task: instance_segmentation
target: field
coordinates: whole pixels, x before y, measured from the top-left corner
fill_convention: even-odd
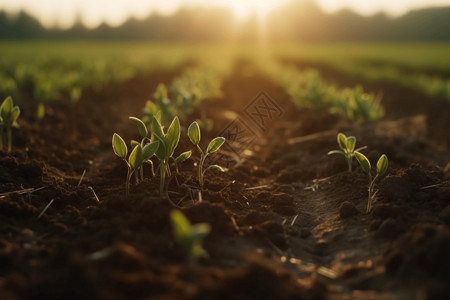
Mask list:
[[[248,45],[60,42],[0,42],[0,101],[10,96],[20,109],[9,152],[7,104],[1,107],[2,148],[0,154],[0,299],[446,299],[450,297],[450,98],[450,44],[384,44]],[[329,153],[339,149],[350,158]],[[221,148],[219,139],[209,144],[216,137],[226,138]],[[180,210],[189,223],[174,213]],[[371,170],[367,170],[364,158],[371,162]],[[362,158],[352,150],[361,147]],[[382,153],[389,163],[383,167]],[[199,136],[193,121],[199,123]]]

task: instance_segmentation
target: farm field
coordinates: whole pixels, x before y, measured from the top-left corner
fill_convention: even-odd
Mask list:
[[[0,299],[445,299],[450,297],[450,149],[450,44],[352,44],[280,45],[260,48],[256,45],[121,43],[78,43],[0,42],[0,102],[10,96],[21,111],[12,130],[12,146],[8,152],[6,105],[2,106],[2,147],[0,157]],[[345,151],[359,149],[373,168],[367,173],[360,155],[349,161],[341,155],[327,154],[333,150]],[[173,211],[180,211],[191,224],[209,224],[191,228],[174,217]],[[428,79],[438,83],[430,92]],[[191,124],[197,121],[200,135]],[[45,114],[40,111],[39,104],[45,104]],[[226,138],[223,146],[215,137]],[[124,139],[124,147],[114,133]],[[387,166],[380,159],[385,153]],[[373,182],[370,199],[368,187]]]

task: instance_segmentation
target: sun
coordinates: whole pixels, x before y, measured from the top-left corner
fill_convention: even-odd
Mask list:
[[[238,20],[244,20],[252,14],[256,13],[260,18],[265,18],[268,13],[275,8],[276,8],[289,1],[287,0],[210,0],[205,3],[213,4],[217,4],[222,6],[227,7],[231,10]]]

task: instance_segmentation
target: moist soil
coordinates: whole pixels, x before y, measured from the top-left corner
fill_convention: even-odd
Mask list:
[[[215,123],[212,130],[202,132],[201,146],[205,147],[211,138],[221,134],[227,138],[225,146],[208,161],[228,167],[228,172],[208,171],[199,201],[197,194],[196,167],[199,155],[186,137],[187,122],[183,123],[182,139],[176,154],[193,149],[193,157],[179,166],[177,175],[169,179],[167,195],[159,195],[159,178],[151,176],[150,168],[144,170],[146,179],[136,185],[133,179],[129,198],[125,196],[126,165],[111,150],[111,137],[115,131],[127,140],[138,139],[139,135],[129,116],[141,117],[145,101],[150,98],[158,83],[170,83],[179,71],[160,72],[85,93],[78,103],[72,104],[66,99],[48,104],[47,117],[40,121],[34,119],[35,103],[31,101],[21,101],[20,130],[14,130],[13,153],[0,152],[0,299],[448,299],[450,295],[450,197],[449,106],[414,91],[391,85],[378,85],[358,79],[370,91],[383,90],[386,118],[372,124],[352,124],[338,120],[329,113],[296,108],[284,91],[248,62],[239,62],[224,81],[222,97],[208,101],[192,112],[190,122],[204,114]],[[382,152],[389,157],[389,171],[377,181],[377,199],[371,212],[366,214],[368,178],[354,161],[351,173],[343,157],[327,156],[328,151],[337,149],[336,135],[340,132],[357,137],[357,146],[368,146],[364,152],[374,166]],[[205,222],[211,224],[211,232],[204,241],[204,255],[195,263],[190,262],[182,248],[174,239],[169,216],[174,207],[166,198],[179,205],[192,223]],[[322,70],[326,78],[339,85],[348,86],[354,79],[330,70]]]

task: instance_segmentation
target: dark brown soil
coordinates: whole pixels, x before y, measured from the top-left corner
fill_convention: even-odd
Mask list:
[[[214,121],[214,130],[202,135],[202,147],[219,132],[228,138],[227,145],[208,162],[216,161],[230,167],[227,173],[210,172],[207,176],[201,203],[193,206],[185,200],[183,212],[192,223],[208,222],[213,229],[203,244],[207,254],[196,264],[191,264],[173,236],[168,216],[173,206],[158,195],[159,178],[152,178],[146,169],[147,180],[137,185],[133,184],[128,199],[124,194],[125,165],[112,153],[111,136],[115,131],[127,139],[139,137],[136,129],[127,116],[140,116],[145,102],[160,82],[170,82],[177,72],[158,73],[111,86],[101,92],[89,91],[75,106],[63,99],[50,105],[48,116],[38,124],[33,117],[33,103],[20,103],[23,113],[20,130],[14,131],[14,151],[10,154],[0,152],[0,193],[4,193],[0,199],[0,299],[446,299],[450,297],[450,228],[450,153],[448,147],[449,107],[411,91],[389,85],[383,86],[387,117],[378,123],[365,125],[341,122],[325,112],[296,109],[285,92],[248,63],[240,62],[223,84],[224,96],[206,103],[206,116]],[[389,172],[377,182],[378,197],[371,214],[366,214],[368,178],[354,162],[354,172],[347,172],[345,158],[326,155],[328,151],[337,148],[336,134],[340,131],[357,137],[357,146],[367,145],[365,152],[373,165],[383,152],[389,157]],[[195,153],[193,158],[181,165],[178,180],[195,184],[195,162],[199,157]],[[330,71],[324,75],[345,86],[351,80]],[[188,143],[185,131],[178,153],[194,148]],[[19,193],[22,189],[46,187],[32,193]],[[263,108],[259,97],[263,97],[270,106]],[[408,95],[408,102],[400,96],[402,90]],[[77,186],[84,169],[86,173],[82,183]],[[368,84],[366,90],[381,88]],[[49,208],[40,216],[41,212],[51,202]],[[170,190],[176,189],[171,180]]]

